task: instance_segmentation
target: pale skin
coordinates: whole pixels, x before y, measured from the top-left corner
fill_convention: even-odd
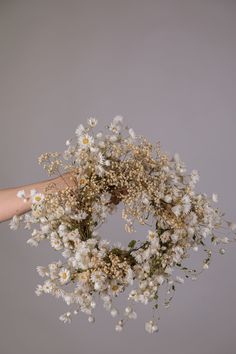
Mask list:
[[[16,196],[17,192],[24,189],[26,196],[30,195],[30,191],[34,189],[40,193],[44,193],[45,189],[49,183],[55,183],[57,189],[63,189],[69,186],[71,186],[73,182],[69,173],[60,176],[52,179],[39,182],[11,188],[1,189],[0,192],[0,223],[11,219],[15,215],[21,215],[31,210],[31,201],[29,197],[26,201],[24,201]]]

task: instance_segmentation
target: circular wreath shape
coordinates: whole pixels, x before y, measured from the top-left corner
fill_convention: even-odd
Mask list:
[[[116,320],[115,329],[120,332],[128,320],[137,318],[135,303],[151,304],[153,309],[152,319],[145,322],[145,329],[150,333],[158,332],[159,309],[160,305],[169,306],[175,292],[177,284],[183,284],[186,278],[195,280],[200,273],[209,267],[213,249],[223,255],[225,251],[222,245],[235,241],[236,224],[224,219],[224,214],[211,204],[217,203],[217,196],[214,192],[210,198],[204,193],[197,193],[194,188],[199,179],[198,171],[194,170],[188,173],[184,163],[176,153],[172,157],[161,150],[160,143],[152,144],[142,136],[137,136],[133,129],[124,126],[122,116],[116,116],[109,125],[105,127],[105,132],[97,130],[97,119],[89,118],[85,126],[80,124],[76,130],[74,138],[67,141],[65,152],[43,153],[39,158],[39,162],[50,176],[58,175],[61,184],[52,179],[43,193],[33,189],[28,197],[23,190],[17,193],[18,197],[24,199],[31,198],[32,204],[31,211],[22,216],[14,216],[10,223],[10,228],[16,230],[22,221],[27,229],[31,229],[32,235],[27,242],[33,246],[37,246],[41,240],[47,239],[51,247],[62,255],[61,259],[46,266],[38,266],[37,271],[45,281],[36,288],[36,295],[47,293],[64,300],[71,309],[59,317],[64,323],[71,323],[72,316],[82,312],[87,315],[89,323],[95,321],[94,313],[97,301],[101,299],[105,308]],[[119,239],[114,246],[100,235],[99,228],[117,209],[118,204],[122,204],[122,217],[129,242],[127,247],[122,246]],[[198,269],[187,266],[184,261],[191,256],[191,251],[198,251],[202,256]],[[116,297],[125,292],[127,290],[127,304],[121,312],[115,304]],[[146,226],[144,235],[138,239],[130,236],[135,232],[136,224]],[[166,289],[164,300],[159,298],[159,290],[164,284]],[[225,233],[227,228],[227,236],[222,236],[222,229]]]

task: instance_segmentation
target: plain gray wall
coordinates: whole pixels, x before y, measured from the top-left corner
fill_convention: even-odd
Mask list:
[[[83,123],[90,116],[97,116],[103,126],[116,114],[124,115],[127,123],[139,134],[146,136],[153,142],[160,140],[164,149],[171,153],[178,152],[188,165],[189,169],[198,168],[201,177],[198,189],[208,193],[217,192],[219,196],[219,205],[227,214],[230,219],[236,219],[235,162],[236,134],[236,1],[232,0],[87,0],[81,1],[77,0],[1,0],[0,5],[0,159],[1,163],[0,188],[25,184],[44,179],[46,175],[37,163],[38,155],[46,151],[63,150],[65,141],[70,137],[79,123]],[[149,318],[150,310],[140,307],[139,318],[119,334],[114,331],[114,320],[99,308],[96,323],[92,325],[88,324],[85,316],[77,317],[70,326],[64,326],[58,319],[59,314],[66,310],[66,305],[48,296],[38,298],[34,293],[35,286],[41,280],[35,270],[35,265],[47,265],[51,260],[51,254],[46,244],[34,250],[25,244],[29,235],[27,231],[10,232],[7,222],[0,225],[0,354],[77,354],[116,354],[120,353],[153,354],[236,354],[235,330],[236,326],[236,244],[231,246],[224,257],[216,255],[210,269],[204,273],[197,282],[188,282],[178,290],[170,309],[162,312],[159,334],[152,336],[144,332],[143,322]],[[118,239],[122,234],[119,218],[115,218],[104,230],[104,237]]]

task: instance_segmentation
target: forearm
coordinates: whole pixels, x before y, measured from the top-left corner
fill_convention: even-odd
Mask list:
[[[53,179],[22,186],[0,190],[0,222],[2,222],[11,219],[15,215],[19,215],[23,214],[27,212],[31,209],[31,202],[30,198],[25,201],[22,199],[17,197],[17,192],[24,189],[26,196],[30,195],[30,191],[34,189],[38,192],[44,193],[46,188],[50,182],[54,182],[59,189],[64,188],[70,183],[68,176],[64,175],[65,176],[55,178]]]

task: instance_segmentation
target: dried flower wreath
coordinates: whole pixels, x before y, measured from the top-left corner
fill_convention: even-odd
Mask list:
[[[22,221],[27,229],[32,229],[32,236],[27,242],[35,247],[42,239],[47,239],[53,249],[60,252],[63,258],[44,267],[38,265],[37,272],[46,279],[43,284],[37,286],[36,295],[47,293],[58,298],[62,298],[71,309],[59,317],[63,322],[70,323],[72,315],[81,312],[88,314],[88,322],[94,322],[94,310],[98,297],[102,300],[104,307],[114,317],[118,317],[115,328],[120,332],[128,319],[136,319],[135,302],[146,304],[151,303],[153,307],[153,318],[145,323],[145,329],[150,333],[158,332],[159,308],[160,303],[159,290],[162,285],[166,285],[166,295],[163,304],[168,307],[176,289],[176,284],[182,284],[185,278],[195,279],[203,270],[208,268],[214,247],[222,255],[225,251],[222,245],[235,241],[236,224],[224,219],[224,215],[219,209],[212,206],[212,202],[217,202],[217,195],[213,194],[210,199],[206,194],[196,193],[195,186],[199,178],[198,172],[194,170],[189,174],[177,153],[172,157],[161,151],[160,144],[153,145],[142,136],[136,136],[132,128],[124,127],[122,116],[116,116],[106,128],[106,132],[95,132],[96,118],[90,118],[85,128],[81,123],[76,131],[75,139],[66,141],[66,150],[62,153],[44,153],[38,159],[50,176],[59,173],[63,179],[63,172],[69,172],[73,183],[58,191],[53,183],[49,184],[44,194],[31,190],[32,210],[23,216],[14,216],[9,226],[16,230]],[[125,231],[132,234],[135,230],[135,223],[148,226],[147,235],[138,239],[132,239],[126,248],[119,242],[114,245],[99,236],[98,229],[117,208],[119,202],[123,206],[122,217],[125,221]],[[190,255],[191,250],[202,250],[203,258],[198,270],[187,267],[184,262]],[[121,313],[114,304],[116,297],[128,289],[128,304]],[[18,197],[25,198],[24,191],[18,191]]]

